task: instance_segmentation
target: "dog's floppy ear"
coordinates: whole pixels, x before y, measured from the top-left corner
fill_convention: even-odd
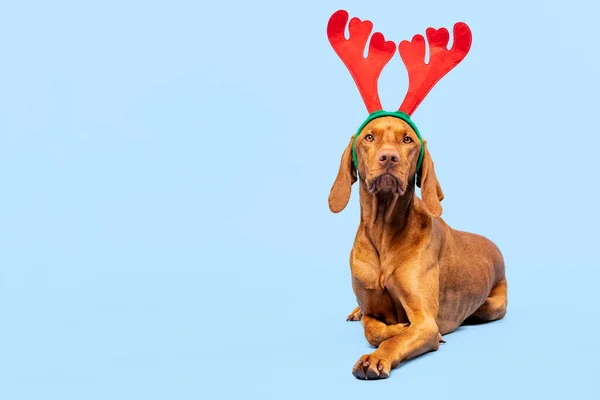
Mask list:
[[[426,145],[426,141],[423,139],[424,155],[422,163],[421,170],[417,172],[417,186],[421,188],[422,199],[430,215],[434,217],[440,217],[442,213],[442,209],[441,202],[444,197],[441,187],[437,179],[434,168],[434,164]]]
[[[351,190],[351,186],[357,179],[356,170],[352,158],[352,146],[354,139],[353,135],[342,156],[339,170],[330,192],[328,200],[330,210],[335,213],[342,211],[346,206],[350,198]]]

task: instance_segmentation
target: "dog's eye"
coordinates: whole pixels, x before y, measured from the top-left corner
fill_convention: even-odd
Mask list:
[[[404,144],[405,143],[412,143],[413,141],[413,139],[411,137],[407,136],[403,139]]]
[[[368,134],[365,136],[365,140],[369,141],[370,142],[374,141],[374,136],[372,134]]]

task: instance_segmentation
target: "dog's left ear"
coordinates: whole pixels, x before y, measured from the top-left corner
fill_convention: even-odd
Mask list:
[[[422,199],[429,213],[433,217],[440,217],[442,213],[441,201],[445,198],[435,173],[434,166],[431,156],[427,148],[426,141],[423,139],[424,155],[422,163],[421,170],[417,172],[417,186],[421,188]]]
[[[357,181],[357,175],[355,167],[352,160],[352,145],[354,140],[354,136],[352,136],[348,145],[343,153],[341,160],[339,171],[331,189],[328,201],[330,210],[335,213],[342,211],[346,206],[350,198],[351,190],[351,185]]]

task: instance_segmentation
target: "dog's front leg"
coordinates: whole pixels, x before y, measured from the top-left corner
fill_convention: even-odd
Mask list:
[[[435,318],[438,310],[438,270],[434,267],[405,273],[410,269],[403,269],[399,272],[395,272],[386,286],[391,295],[399,298],[410,322],[409,327],[399,327],[396,335],[381,342],[378,348],[372,353],[361,357],[353,368],[353,374],[360,379],[380,379],[389,377],[391,370],[402,362],[416,357],[427,352],[437,350],[441,339]],[[376,329],[382,329],[383,334],[390,333],[389,326],[387,331],[373,319],[365,315],[363,321],[366,335],[374,333]]]
[[[406,330],[410,324],[404,323],[392,325],[388,325],[381,321],[370,316],[364,315],[362,319],[365,336],[367,340],[372,346],[377,347],[386,340],[398,335]]]
[[[361,357],[353,368],[353,374],[360,379],[383,379],[389,377],[391,370],[404,361],[414,358],[427,352],[437,350],[440,342],[439,330],[433,318],[422,318],[419,322],[413,323],[401,333],[387,340],[383,341],[377,349],[372,353]]]

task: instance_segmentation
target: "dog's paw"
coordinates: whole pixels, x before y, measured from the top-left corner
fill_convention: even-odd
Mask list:
[[[359,321],[361,320],[363,315],[361,309],[360,311],[360,307],[356,307],[348,316],[346,320],[347,321]]]
[[[389,378],[391,371],[391,363],[388,361],[373,354],[363,355],[354,366],[352,372],[356,378],[365,380],[384,379]]]

